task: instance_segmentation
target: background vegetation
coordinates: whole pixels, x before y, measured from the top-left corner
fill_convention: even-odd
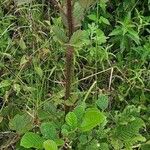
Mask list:
[[[55,7],[50,1],[40,0],[35,1],[27,0],[0,0],[0,149],[9,150],[13,149],[17,150],[34,149],[56,150],[58,149],[89,150],[150,150],[150,48],[150,0],[115,0],[111,1],[105,0],[100,0],[92,4],[86,11],[81,19],[84,0],[75,1],[74,10],[74,15],[78,20],[82,20],[82,24],[77,22],[78,29],[74,34],[71,43],[75,48],[74,66],[74,72],[72,84],[72,91],[70,99],[64,101],[65,77],[65,51],[67,38],[62,17]],[[70,112],[66,115],[64,110],[64,106],[69,106]],[[65,7],[64,0],[59,2],[61,2]]]

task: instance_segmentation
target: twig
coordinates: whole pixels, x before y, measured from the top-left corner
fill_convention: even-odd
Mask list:
[[[94,87],[97,82],[95,80],[94,82],[89,89],[86,95],[85,94],[85,99],[84,97],[83,102],[85,102],[88,96]]]
[[[109,82],[109,86],[108,89],[110,92],[111,87],[112,79],[114,68],[112,66],[111,70]]]

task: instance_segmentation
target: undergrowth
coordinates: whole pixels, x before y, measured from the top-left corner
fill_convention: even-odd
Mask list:
[[[0,3],[0,150],[17,150],[36,149],[55,150],[59,149],[66,150],[149,150],[150,148],[150,46],[150,0],[137,1],[133,0],[115,0],[111,1],[105,0],[96,1],[92,0],[72,0],[73,31],[68,35],[69,28],[65,17],[66,11],[66,0],[55,1],[36,0],[1,0]],[[69,47],[73,48],[72,62],[67,67],[71,69],[68,79],[67,72],[66,50]],[[67,79],[69,82],[69,92],[65,92],[67,89]],[[67,97],[64,93],[69,93]]]

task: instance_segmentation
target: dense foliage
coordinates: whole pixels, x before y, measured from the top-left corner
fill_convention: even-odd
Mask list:
[[[66,21],[63,13],[66,7],[66,0],[59,0],[63,11],[59,12],[55,5],[51,1],[43,0],[0,0],[0,149],[9,150],[13,149],[18,150],[35,149],[56,150],[60,149],[85,150],[150,150],[150,0],[115,0],[111,1],[107,0],[73,0],[73,14],[75,31],[69,40],[67,35],[68,31]],[[68,40],[70,45],[74,47],[74,73],[72,76],[72,87],[70,99],[64,100],[65,82],[65,53]],[[70,111],[66,114],[65,107],[68,106]]]

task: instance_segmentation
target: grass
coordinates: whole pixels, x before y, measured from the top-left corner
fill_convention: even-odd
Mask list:
[[[65,40],[61,31],[67,32],[63,25],[62,20],[55,8],[44,1],[35,1],[21,5],[17,5],[13,0],[1,0],[0,5],[0,103],[0,140],[1,141],[0,149],[27,149],[26,145],[20,143],[24,136],[30,131],[41,137],[45,140],[53,140],[60,149],[75,149],[79,150],[86,149],[101,149],[96,145],[100,145],[102,150],[112,149],[116,150],[120,150],[124,149],[129,150],[133,149],[144,150],[149,149],[149,141],[150,137],[149,133],[150,127],[149,119],[150,93],[150,46],[149,42],[150,38],[149,33],[150,20],[149,11],[149,3],[147,0],[135,2],[132,0],[130,4],[126,1],[123,2],[115,0],[111,2],[104,0],[93,5],[90,8],[86,13],[79,32],[74,39],[75,56],[73,61],[74,65],[74,71],[71,96],[68,100],[64,101],[65,93],[65,55],[66,43],[61,42]],[[99,114],[98,109],[107,119],[87,132],[83,132],[80,127],[86,119],[86,113],[92,112],[94,115]],[[56,128],[57,132],[56,139],[51,137],[45,138],[45,133],[43,133],[41,127],[46,123],[50,123],[55,124],[52,131],[51,125],[47,125],[52,133]],[[25,122],[19,129],[15,126],[18,118],[28,114],[30,116],[32,127],[27,128],[29,122]],[[72,114],[66,115],[64,111],[65,106],[69,107]],[[32,142],[32,148],[39,149]],[[54,28],[59,29],[58,33],[54,31]],[[69,116],[70,122],[65,120]],[[137,130],[132,130],[132,124],[134,127]],[[17,119],[16,115],[20,115]],[[76,116],[78,121],[76,124]]]

